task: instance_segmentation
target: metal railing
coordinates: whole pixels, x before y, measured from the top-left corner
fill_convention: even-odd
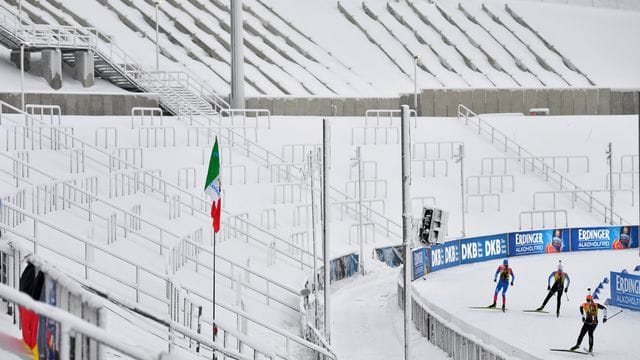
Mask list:
[[[563,209],[552,209],[550,210],[541,210],[523,211],[519,213],[519,229],[522,230],[523,220],[522,222],[523,216],[529,216],[530,224],[530,229],[533,230],[534,228],[534,215],[539,215],[542,220],[542,227],[543,229],[547,228],[546,223],[546,215],[553,215],[553,224],[552,228],[558,228],[558,215],[564,215],[564,224],[560,223],[564,228],[568,227],[568,218],[567,211]]]
[[[171,196],[169,192],[176,193],[180,195],[177,201],[180,205],[190,211],[191,215],[199,214],[209,219],[210,217],[210,201],[187,191],[153,173],[149,173],[143,180],[148,179],[156,184],[158,189],[163,189],[163,201],[166,202]],[[60,134],[57,138],[68,138],[74,141],[74,146],[79,147],[85,159],[90,160],[104,168],[106,168],[108,172],[112,172],[116,164],[120,167],[132,169],[139,169],[139,166],[128,161],[123,160],[115,154],[110,153],[98,147],[85,142],[81,139],[73,135],[63,134],[60,130],[52,128],[53,134]],[[265,230],[246,220],[240,219],[239,222],[247,229],[246,238],[259,243],[268,248],[273,243],[279,244],[286,248],[291,247],[295,248],[307,256],[312,256],[309,252],[272,233]],[[39,123],[39,120],[6,103],[0,101],[0,118],[2,118],[3,109],[6,108],[15,113],[24,115],[25,121],[30,121],[34,124]],[[276,246],[275,251],[287,258],[304,267],[311,269],[311,265],[298,258],[292,256]],[[16,123],[13,119],[5,118],[8,120]],[[53,141],[51,138],[47,138],[45,133],[44,138]],[[17,144],[14,144],[15,149],[17,150]],[[146,182],[142,187],[147,187]],[[224,209],[223,213],[228,214]],[[133,180],[133,176],[128,177]],[[7,142],[7,151],[9,146]],[[240,229],[233,229],[237,231]]]
[[[510,138],[485,121],[479,116],[463,105],[459,103],[458,108],[458,119],[464,119],[466,126],[472,125],[477,128],[478,135],[486,135],[490,137],[492,143],[499,145],[503,148],[504,152],[511,152],[522,158],[525,163],[530,162],[531,168],[540,172],[545,176],[547,181],[552,181],[559,185],[561,190],[566,188],[580,190],[580,187],[561,174],[541,158],[537,157]],[[608,206],[589,193],[584,196],[577,195],[577,199],[588,205],[592,204],[594,211],[603,216],[605,222],[609,214],[621,224],[626,223],[630,223],[617,214],[612,212]]]
[[[33,245],[33,253],[38,255],[38,249],[45,250],[68,260],[73,264],[80,265],[82,276],[89,281],[89,269],[134,291],[136,296],[131,297],[136,303],[140,303],[140,295],[144,295],[171,309],[171,299],[165,291],[172,282],[168,275],[161,275],[153,270],[126,259],[112,252],[109,248],[98,244],[92,243],[53,224],[10,204],[5,203],[0,211],[0,228],[4,233],[13,235]],[[286,356],[279,356],[285,359],[294,359],[290,353],[290,344],[295,343],[325,355],[331,356],[325,350],[290,333],[268,324],[241,310],[216,300],[215,305],[235,316],[239,319],[244,319],[270,331],[274,334],[285,338],[287,351]],[[109,256],[122,264],[129,265],[135,267],[135,275],[121,279],[93,265],[89,259],[89,253],[96,250]],[[39,228],[48,228],[47,237],[52,238],[56,234],[83,244],[83,255],[80,260],[72,258],[58,247],[45,245],[39,240],[38,233]],[[6,224],[2,220],[6,219],[7,212],[16,213],[33,222],[33,235],[25,234]],[[161,290],[161,297],[150,290],[143,288],[141,281],[141,274],[155,280],[149,283],[163,283],[165,288]],[[212,299],[196,290],[185,286],[180,287],[189,293],[193,294],[213,305]],[[120,274],[124,269],[117,267]],[[24,224],[21,229],[29,228]],[[212,326],[212,322],[204,322]],[[133,277],[134,281],[127,281]],[[110,292],[114,292],[112,287]]]
[[[154,181],[164,184],[166,188],[170,188],[175,189],[187,194],[191,197],[190,202],[181,202],[181,205],[191,209],[192,215],[198,212],[208,217],[210,215],[205,211],[202,208],[207,208],[209,204],[205,200],[201,199],[178,188],[174,185],[167,182],[156,175],[150,174]],[[111,163],[122,163],[130,168],[137,169],[138,167],[112,155],[92,145],[88,144],[81,140],[74,137],[76,142],[85,149],[89,149],[95,152],[99,156],[107,156]],[[284,251],[276,248],[275,251],[305,266],[310,267],[300,259],[295,258]],[[307,255],[312,256],[312,254],[301,248],[282,239],[286,246],[294,248],[300,252]],[[255,237],[249,234],[246,234],[248,238],[251,238],[261,243],[267,247],[273,249],[270,245],[274,241],[266,242],[262,241]],[[0,114],[3,106],[7,106],[14,112],[20,113],[22,112],[20,110],[0,101]],[[136,289],[135,284],[127,283],[123,282],[122,284],[131,287],[136,290],[136,298],[138,298],[139,294],[144,292],[140,289]],[[110,170],[108,165],[90,157],[86,157],[93,160],[98,164],[108,168]],[[85,270],[85,274],[87,274],[89,269],[97,270],[84,262],[85,264],[80,265],[86,265]],[[239,221],[243,223],[247,226],[251,226],[252,224],[246,220],[240,219]],[[257,227],[255,228],[262,231],[267,235],[275,237],[276,236]],[[34,241],[33,237],[24,238],[30,240],[36,247],[36,241]],[[201,208],[195,208],[197,201],[201,202]],[[263,327],[273,330],[271,326],[263,323]],[[296,343],[297,339],[288,339]],[[27,218],[29,218],[25,212],[23,215]],[[157,277],[162,278],[164,277],[156,274]],[[63,256],[65,255],[58,252],[57,254]],[[40,120],[34,119],[34,122],[38,122]],[[137,275],[135,279],[139,279],[139,275]],[[156,297],[157,301],[162,299]],[[24,115],[28,116],[28,114],[21,113]],[[213,300],[209,299],[207,300],[210,302]],[[99,249],[103,251],[107,249]],[[61,229],[56,229],[58,230],[65,231]]]
[[[573,206],[574,208],[577,201],[577,194],[583,192],[591,194],[596,193],[604,193],[608,194],[612,191],[614,192],[629,193],[631,196],[631,207],[635,206],[635,190],[631,189],[626,189],[604,190],[605,189],[588,190],[561,190],[541,191],[537,191],[533,193],[533,209],[535,210],[537,206],[537,200],[540,196],[545,195],[551,195],[552,199],[552,209],[556,209],[556,201],[557,195],[562,195],[566,194],[571,195],[572,208]],[[592,204],[588,204],[589,208],[589,212],[593,208]]]
[[[53,320],[59,323],[61,327],[60,335],[60,360],[70,360],[71,346],[70,338],[72,332],[79,333],[123,354],[139,360],[160,360],[165,359],[165,354],[152,355],[147,351],[135,346],[128,345],[115,340],[113,336],[105,330],[83,320],[57,307],[41,302],[36,301],[28,295],[3,284],[0,284],[0,297],[17,304],[38,314]]]

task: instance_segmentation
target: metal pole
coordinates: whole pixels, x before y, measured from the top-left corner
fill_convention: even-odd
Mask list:
[[[364,275],[364,260],[363,241],[362,200],[362,175],[361,148],[359,145],[356,149],[356,158],[358,169],[358,227],[359,249],[359,262],[360,272],[363,277]]]
[[[242,5],[242,0],[231,0],[231,107],[237,109],[245,109],[244,80],[244,71],[243,67],[244,63],[243,48],[243,27],[242,14],[243,10]]]
[[[330,344],[330,329],[331,325],[330,320],[330,270],[329,247],[330,201],[327,189],[329,189],[328,180],[328,176],[330,157],[330,129],[327,119],[323,119],[323,144],[322,179],[322,193],[323,199],[322,203],[323,219],[322,237],[323,243],[324,273],[324,328],[326,341]]]
[[[418,93],[417,86],[417,65],[419,58],[419,56],[415,55],[414,58],[414,108],[416,112],[416,116],[418,112],[417,91]]]
[[[155,65],[156,71],[159,71],[159,34],[158,13],[160,1],[161,0],[155,0],[155,14],[156,30],[155,35],[156,55],[156,63]]]
[[[310,176],[311,190],[311,227],[313,250],[313,283],[314,305],[315,310],[314,313],[314,325],[316,329],[319,329],[319,305],[317,293],[318,293],[318,286],[317,281],[318,277],[317,266],[317,257],[316,253],[317,249],[316,237],[315,224],[315,200],[314,177],[313,157],[313,153],[311,150],[308,155],[308,160]]]
[[[464,182],[464,145],[460,143],[459,148],[459,155],[458,153],[460,164],[460,168],[461,202],[462,225],[462,237],[464,238],[466,233],[465,228],[465,205]]]
[[[614,200],[613,179],[612,167],[613,163],[612,152],[612,144],[610,141],[608,144],[608,149],[606,153],[607,155],[607,159],[609,166],[609,179],[610,201],[610,213],[609,224],[612,225],[614,224],[613,219]]]
[[[19,9],[18,14],[18,25],[19,29],[22,29],[22,0],[19,0],[19,4],[18,4]]]
[[[24,82],[24,43],[21,43],[20,48],[20,60],[21,80],[21,109],[24,113],[25,109],[25,103]]]
[[[411,291],[409,290],[410,282],[410,271],[411,267],[410,250],[411,209],[410,202],[411,169],[410,164],[410,122],[409,107],[406,105],[401,105],[401,136],[402,186],[402,212],[403,222],[402,229],[403,235],[404,257],[403,279],[404,293],[404,360],[410,359],[409,336],[411,313],[411,304],[410,297]]]

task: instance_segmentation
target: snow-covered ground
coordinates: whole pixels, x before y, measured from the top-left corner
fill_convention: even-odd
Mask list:
[[[633,270],[640,262],[637,248],[619,251],[600,251],[527,256],[511,258],[510,263],[515,275],[515,284],[507,291],[507,310],[505,314],[500,311],[468,308],[475,306],[485,306],[491,303],[495,284],[492,280],[496,269],[502,260],[491,261],[455,267],[429,274],[425,280],[414,281],[413,286],[417,297],[432,305],[435,311],[453,314],[454,322],[465,324],[472,334],[486,334],[519,348],[539,359],[557,359],[578,358],[582,355],[575,355],[550,352],[549,348],[569,348],[575,344],[582,324],[578,306],[584,302],[588,287],[594,290],[605,277],[609,277],[609,271]],[[630,339],[640,326],[640,314],[625,310],[606,324],[600,323],[594,334],[594,351],[597,359],[638,359],[637,345]],[[545,308],[549,313],[528,313],[521,311],[540,307],[546,295],[547,278],[556,268],[560,259],[571,280],[568,294],[563,296],[560,317],[555,316],[556,299],[551,299]],[[610,296],[608,287],[600,293],[600,303]],[[609,307],[608,312],[610,316],[621,309]],[[582,346],[588,346],[588,337],[584,338]],[[498,295],[498,306],[502,303]]]
[[[413,55],[422,56],[421,64],[417,71],[418,85],[423,88],[455,87],[548,87],[590,86],[587,76],[596,87],[640,87],[640,73],[634,62],[640,50],[632,35],[639,32],[640,12],[537,2],[493,0],[462,0],[459,5],[445,1],[388,2],[384,0],[370,0],[360,3],[319,0],[303,3],[293,0],[246,0],[245,5],[245,86],[247,96],[396,96],[413,87]],[[214,90],[226,96],[230,89],[229,1],[190,0],[181,3],[161,2],[159,16],[160,67],[164,70],[188,70]],[[46,1],[24,4],[25,11],[53,24],[60,22],[72,25],[88,24],[111,36],[134,60],[148,70],[153,69],[155,61],[155,30],[152,4],[146,2],[81,0]],[[514,19],[504,8],[508,3],[548,44]],[[9,66],[1,66],[0,73],[17,72]],[[69,90],[78,84],[68,80],[64,90]],[[94,91],[110,91],[98,84]],[[5,89],[16,90],[14,81]],[[46,89],[46,84],[40,80],[39,89]],[[556,51],[570,61],[562,61]]]

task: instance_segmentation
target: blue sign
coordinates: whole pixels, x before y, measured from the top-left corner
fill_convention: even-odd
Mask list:
[[[617,227],[604,227],[582,228],[575,228],[571,230],[571,251],[595,250],[622,249],[633,248],[638,247],[638,226],[619,226]]]
[[[497,235],[469,238],[460,240],[460,258],[461,264],[466,264],[506,257],[508,254],[508,234],[497,234]]]
[[[611,280],[610,284],[611,292],[611,305],[612,305],[637,311],[640,311],[640,275],[625,273],[611,272]]]
[[[570,250],[569,229],[551,229],[549,230],[542,230],[521,232],[509,233],[509,256],[514,256],[549,253],[566,252]]]
[[[412,249],[412,262],[413,266],[412,277],[412,281],[422,277],[426,275],[426,248],[420,247],[421,248]]]
[[[458,240],[454,240],[443,244],[433,245],[427,249],[428,269],[429,272],[433,272],[454,266],[460,265],[460,244]]]

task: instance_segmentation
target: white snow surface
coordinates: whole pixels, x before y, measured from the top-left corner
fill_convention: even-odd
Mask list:
[[[527,88],[587,86],[586,78],[566,65],[529,30],[516,23],[504,9],[504,0],[464,0],[459,3],[475,20],[468,19],[455,4],[445,1],[409,3],[368,0],[364,3],[340,2],[357,25],[339,11],[336,1],[321,0],[302,2],[292,0],[247,0],[245,4],[245,55],[246,95],[251,96],[396,96],[413,88],[413,54],[420,55],[422,65],[417,72],[418,86],[422,88],[456,87],[523,87]],[[640,72],[634,62],[640,52],[640,47],[631,35],[639,32],[640,12],[533,2],[507,1],[516,12],[598,86],[619,88],[640,86]],[[187,70],[223,96],[229,93],[230,69],[228,1],[211,2],[202,0],[192,0],[180,3],[164,2],[160,5],[160,68],[167,70]],[[62,9],[52,0],[26,4],[24,8],[53,24],[57,16],[73,26],[78,24],[68,11],[105,33],[113,36],[114,41],[147,70],[153,69],[155,61],[155,27],[153,23],[153,6],[147,2],[108,1],[111,10],[96,0],[62,0]],[[8,61],[4,61],[0,73],[9,80],[16,76]],[[492,20],[482,8],[483,3],[502,20],[504,26]],[[79,83],[65,78],[63,91],[75,90]],[[98,83],[91,91],[110,91],[109,84]],[[42,80],[29,85],[45,91],[48,87]],[[6,90],[16,91],[15,81],[9,81]],[[119,19],[125,17],[135,28],[131,28]],[[451,23],[439,13],[440,9],[456,24]],[[422,16],[432,24],[428,26],[418,15]],[[391,13],[402,16],[402,23]]]
[[[578,307],[584,302],[587,288],[595,289],[604,277],[609,277],[610,271],[633,270],[640,262],[637,248],[619,251],[598,251],[526,256],[511,258],[510,265],[515,275],[515,283],[508,291],[506,297],[507,310],[505,314],[498,310],[469,309],[474,306],[485,306],[491,303],[495,284],[492,280],[496,269],[502,260],[458,266],[429,274],[426,279],[413,282],[414,296],[431,305],[433,310],[440,314],[444,311],[452,315],[454,324],[463,324],[474,335],[488,336],[523,350],[536,358],[545,359],[558,359],[579,358],[583,355],[550,352],[550,348],[569,348],[575,344],[582,324]],[[594,354],[599,359],[638,359],[637,345],[628,337],[640,327],[640,313],[626,310],[605,324],[600,322],[594,334]],[[568,294],[563,294],[560,317],[555,316],[556,298],[551,298],[545,309],[550,313],[524,313],[524,309],[535,309],[540,306],[546,295],[547,276],[556,269],[558,260],[562,260],[564,271],[568,273],[571,279]],[[610,296],[608,286],[601,293],[600,303]],[[608,310],[609,316],[621,309],[609,305]],[[588,336],[584,337],[582,347],[588,347]],[[501,297],[499,293],[498,308],[501,304]]]
[[[640,57],[640,43],[636,36],[640,31],[640,12],[609,9],[570,6],[559,4],[543,4],[527,2],[514,2],[509,5],[545,38],[549,41],[576,66],[584,72],[599,86],[624,88],[629,87],[635,88],[640,87],[640,69],[635,65]]]
[[[571,171],[559,170],[585,188],[603,188],[607,165],[604,159],[604,147],[610,140],[614,147],[614,170],[619,170],[621,156],[637,154],[638,130],[636,116],[573,116],[537,117],[486,114],[482,120],[493,125],[536,155],[585,155],[591,160],[589,173],[581,164],[572,164]],[[333,337],[337,351],[347,357],[379,359],[395,358],[400,353],[399,312],[395,306],[397,270],[385,268],[370,257],[373,248],[400,243],[379,230],[374,241],[364,243],[366,278],[355,277],[337,284],[332,303]],[[377,199],[386,202],[381,212],[395,222],[400,223],[400,150],[394,134],[400,119],[379,119],[389,125],[388,144],[383,144],[384,136],[378,136],[378,144],[363,144],[359,134],[365,121],[362,117],[330,118],[332,138],[330,184],[344,190],[348,179],[354,179],[351,163],[355,147],[351,142],[353,131],[355,143],[362,146],[363,160],[377,162],[379,180],[387,181],[387,194],[379,193]],[[120,278],[133,278],[133,269],[113,256],[118,256],[162,274],[168,269],[167,255],[159,255],[157,246],[133,234],[105,245],[105,222],[88,222],[83,211],[54,211],[42,216],[44,220],[60,226],[96,245],[90,257],[93,264]],[[274,184],[263,180],[257,184],[257,162],[242,151],[222,144],[222,161],[247,167],[246,184],[223,177],[224,207],[228,214],[249,213],[252,221],[259,223],[262,210],[276,208],[278,216],[277,228],[271,231],[288,241],[292,232],[309,231],[305,224],[293,226],[293,207],[302,203],[280,204],[274,202]],[[468,202],[467,236],[513,231],[518,228],[518,213],[532,208],[532,192],[553,189],[541,176],[521,173],[521,164],[515,162],[507,168],[515,180],[514,192],[508,189],[500,194],[501,207],[489,202],[483,212],[478,201]],[[511,156],[456,118],[419,118],[417,128],[411,128],[413,142],[463,141],[466,149],[465,176],[479,176],[482,158]],[[178,183],[179,168],[195,168],[195,185],[187,190],[200,196],[205,170],[202,154],[210,153],[210,145],[186,146],[188,124],[174,117],[164,117],[164,126],[176,128],[176,146],[143,148],[145,169],[160,169],[164,178]],[[440,158],[448,167],[447,174],[441,164],[433,175],[429,166],[424,170],[414,162],[411,197],[434,196],[437,206],[450,211],[449,238],[457,237],[461,231],[459,165],[452,161],[450,151],[445,148]],[[262,274],[299,290],[310,274],[280,255],[270,267],[265,248],[252,241],[229,239],[218,243],[217,249],[221,254]],[[203,247],[209,246],[210,217],[201,215],[191,216],[185,207],[180,218],[169,220],[169,208],[156,193],[138,194],[109,199],[110,203],[128,210],[135,204],[141,204],[144,218],[184,237],[199,227],[205,227]],[[262,126],[255,132],[260,145],[280,155],[287,144],[319,144],[321,139],[321,117],[274,117],[270,130]],[[138,147],[138,129],[131,129],[131,117],[102,117],[64,116],[63,126],[72,126],[75,134],[90,143],[94,142],[97,129],[107,127],[118,129],[118,147]],[[297,313],[276,304],[267,305],[262,295],[244,289],[240,296],[250,314],[295,334],[299,332]],[[125,334],[131,343],[140,342],[151,348],[162,344],[163,332],[146,323],[126,321],[126,315],[110,311],[107,328]],[[67,254],[77,259],[83,257],[81,246],[55,232],[47,232],[38,253],[72,276],[83,276],[81,267],[45,250],[44,246],[64,246]],[[356,220],[348,216],[341,220],[338,208],[334,206],[332,213],[330,257],[358,251],[358,245],[351,233]],[[69,156],[63,151],[31,150],[30,164],[59,178],[68,178]],[[202,294],[211,294],[211,271],[188,264],[170,277]],[[567,196],[557,202],[569,212],[568,226],[603,225],[602,217],[582,206],[573,208]],[[218,264],[217,296],[220,301],[236,306],[237,292],[221,274],[231,274],[230,266]],[[93,274],[88,280],[132,302],[131,289]],[[637,221],[638,203],[631,206],[629,195],[617,194],[616,211],[631,222]],[[109,172],[88,161],[85,176],[98,176],[100,180],[99,194],[107,200]],[[282,348],[283,342],[250,324],[248,334],[270,348]],[[164,297],[165,288],[157,279],[144,275],[140,283],[151,293]],[[412,340],[420,351],[436,358],[443,354],[418,338]],[[235,316],[218,308],[217,317],[221,324],[234,328]],[[2,196],[13,190],[14,178],[1,173]],[[298,298],[272,290],[272,294],[286,302],[295,304]],[[146,299],[144,305],[157,312],[165,311],[160,303]],[[94,209],[104,215],[114,211],[94,202]],[[468,303],[480,298],[480,289],[465,297]],[[517,266],[518,262],[526,263],[528,258],[517,258],[514,264],[515,271],[530,272]],[[3,118],[2,127],[10,127],[9,119],[22,120],[17,115]],[[210,255],[200,256],[201,265],[211,266]],[[212,307],[205,302],[203,316],[210,319]],[[2,159],[0,166],[9,172],[13,163]],[[47,182],[44,177],[32,174],[30,182]],[[593,288],[601,275],[585,280]],[[144,224],[142,233],[154,236],[150,227]],[[368,350],[357,354],[353,342]],[[174,246],[175,238],[164,238],[168,247]],[[441,277],[456,271],[450,270],[432,274]],[[517,294],[521,278],[509,294]],[[414,150],[414,157],[424,156],[423,150]],[[417,216],[420,206],[414,202],[413,213]],[[573,259],[566,269],[574,274]],[[253,286],[262,287],[260,282],[251,279]],[[576,289],[587,287],[578,280]],[[429,159],[437,158],[431,149]],[[594,256],[586,253],[571,256]]]

